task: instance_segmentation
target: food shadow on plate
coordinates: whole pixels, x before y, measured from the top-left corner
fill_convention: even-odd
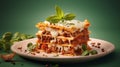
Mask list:
[[[68,64],[70,63],[61,64],[61,67],[75,67],[73,66],[78,67],[95,67],[99,65],[106,64],[112,61],[116,60],[117,54],[119,53],[115,52],[112,52],[112,53],[103,57],[96,59],[91,60],[86,62],[82,62],[78,63],[80,62],[74,63],[75,62]]]
[[[112,52],[112,53],[103,57],[96,59],[85,62],[68,62],[70,63],[64,62],[55,62],[45,61],[41,61],[33,60],[22,57],[24,60],[32,63],[36,64],[47,65],[45,64],[49,65],[54,65],[58,64],[59,66],[60,67],[75,67],[73,66],[80,67],[78,66],[85,67],[92,67],[98,65],[105,64],[115,60],[117,56],[118,53],[116,52]],[[64,61],[64,60],[63,59],[63,61]],[[51,67],[52,66],[50,66],[50,67]]]

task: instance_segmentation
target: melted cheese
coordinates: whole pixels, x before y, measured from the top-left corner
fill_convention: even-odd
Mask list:
[[[50,32],[52,36],[53,37],[57,37],[58,36],[58,32],[54,30],[51,30]]]
[[[60,21],[54,25],[61,26],[63,26],[69,28],[76,27],[74,28],[80,29],[81,32],[84,28],[85,24],[86,21],[82,22],[77,20],[65,20],[64,22]],[[46,21],[44,21],[44,23],[50,25],[50,22]]]
[[[50,33],[52,36],[53,37],[57,37],[58,36],[58,32],[56,30],[49,27],[48,28],[47,26],[46,31],[50,31]]]

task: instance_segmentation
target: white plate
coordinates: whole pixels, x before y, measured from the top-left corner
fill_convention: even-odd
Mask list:
[[[44,61],[48,61],[52,62],[50,61],[55,62],[84,62],[90,60],[96,59],[97,58],[102,57],[114,51],[115,48],[113,44],[109,42],[103,40],[92,38],[90,38],[90,42],[89,40],[88,45],[90,45],[91,48],[97,50],[98,52],[99,53],[95,55],[85,56],[62,56],[64,55],[55,56],[58,54],[53,53],[55,54],[51,53],[53,54],[47,54],[43,52],[37,53],[35,53],[35,55],[28,52],[28,50],[26,53],[27,45],[29,42],[36,43],[37,38],[32,38],[34,39],[30,39],[14,43],[14,45],[12,45],[11,50],[17,54],[26,58],[37,60]],[[99,42],[100,44],[101,42],[100,48],[97,47]],[[92,43],[95,43],[93,47],[92,44]],[[20,48],[21,48],[22,46],[22,49],[17,49]],[[104,52],[101,50],[104,49]]]

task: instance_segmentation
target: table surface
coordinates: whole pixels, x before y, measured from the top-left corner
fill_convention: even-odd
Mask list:
[[[45,67],[47,63],[50,67],[55,67],[56,63],[57,64],[61,67],[101,67],[119,67],[120,65],[120,34],[120,25],[119,19],[120,17],[120,13],[119,7],[120,5],[118,0],[75,0],[77,1],[69,0],[29,0],[1,0],[0,5],[1,3],[1,7],[0,8],[2,9],[0,13],[0,35],[4,34],[3,33],[8,31],[13,32],[20,32],[35,35],[35,33],[39,30],[35,28],[35,24],[36,24],[40,21],[44,21],[46,17],[50,16],[50,15],[54,14],[55,10],[54,11],[54,6],[57,5],[59,6],[67,13],[71,12],[76,14],[76,19],[83,21],[83,20],[87,18],[90,21],[91,25],[89,30],[91,31],[90,37],[104,40],[108,41],[114,44],[115,46],[115,51],[110,54],[106,56],[102,57],[98,59],[94,59],[94,60],[82,63],[61,63],[57,63],[37,61],[32,60],[24,58],[18,55],[17,54],[14,58],[14,60],[16,60],[15,64],[8,62],[4,62],[0,57],[0,67],[4,66],[5,67]],[[0,51],[0,54],[5,52]]]

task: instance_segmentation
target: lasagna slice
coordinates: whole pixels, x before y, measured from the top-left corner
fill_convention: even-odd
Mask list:
[[[41,50],[47,53],[58,53],[64,55],[81,55],[83,50],[82,49],[82,45],[86,45],[88,50],[92,50],[91,49],[88,45],[87,43],[89,40],[89,33],[88,28],[90,25],[90,23],[86,20],[83,22],[81,22],[77,20],[70,20],[68,21],[64,21],[64,23],[61,21],[57,23],[54,24],[47,21],[41,22],[40,22],[35,26],[40,30],[36,33],[37,39],[38,37],[37,44],[37,45],[35,49],[37,50]]]

